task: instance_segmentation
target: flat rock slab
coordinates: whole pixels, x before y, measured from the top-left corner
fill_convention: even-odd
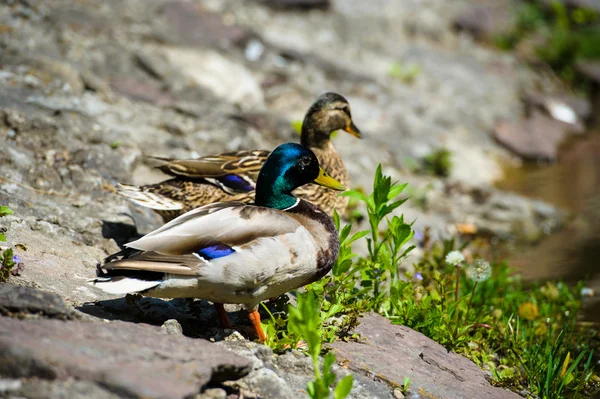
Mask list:
[[[66,319],[75,319],[79,317],[71,308],[67,306],[59,296],[55,294],[26,287],[21,287],[8,284],[0,284],[0,315],[8,316],[37,315],[53,318]]]
[[[360,324],[356,330],[366,342],[336,342],[331,345],[336,350],[338,362],[346,362],[349,368],[376,376],[393,385],[400,386],[406,377],[410,378],[410,389],[417,392],[421,397],[444,399],[484,398],[489,399],[516,399],[521,397],[515,393],[489,385],[484,372],[475,363],[460,355],[448,351],[442,346],[422,334],[404,326],[391,324],[389,320],[377,314],[368,314],[360,319]]]
[[[490,40],[501,34],[505,34],[511,31],[515,24],[515,20],[512,2],[509,0],[485,0],[475,3],[471,3],[460,11],[455,17],[453,23],[454,27],[459,30],[468,32],[479,40]]]
[[[497,124],[495,131],[495,137],[499,142],[524,159],[529,160],[534,160],[542,159],[552,161],[557,159],[559,146],[568,135],[582,132],[576,125],[572,125],[558,121],[547,116],[538,111],[534,111],[532,116],[528,119],[516,122],[503,121]]]
[[[166,34],[165,40],[173,44],[188,46],[205,46],[228,47],[234,45],[242,45],[250,38],[251,32],[241,27],[231,24],[227,24],[223,21],[222,17],[190,2],[186,1],[169,1],[164,5],[163,12],[165,20]],[[163,26],[157,26],[158,30],[162,30]]]
[[[250,361],[205,340],[174,336],[154,326],[121,322],[95,323],[41,319],[37,320],[20,320],[0,316],[0,375],[11,378],[35,378],[66,381],[72,379],[91,382],[121,396],[136,398],[182,398],[196,395],[207,384],[239,379],[251,371]]]
[[[266,5],[275,9],[291,10],[295,9],[306,10],[315,9],[326,10],[330,8],[331,4],[331,0],[258,0],[262,3]]]

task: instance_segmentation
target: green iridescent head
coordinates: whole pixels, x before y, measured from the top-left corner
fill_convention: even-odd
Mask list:
[[[293,143],[287,143],[279,146],[272,152],[262,167],[257,180],[255,204],[282,210],[292,207],[298,202],[291,192],[301,186],[313,182],[326,187],[340,191],[345,190],[344,186],[328,175],[320,166],[315,154],[309,149],[299,144]]]

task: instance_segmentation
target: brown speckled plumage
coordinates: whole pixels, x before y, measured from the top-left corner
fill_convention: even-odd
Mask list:
[[[186,212],[206,204],[223,201],[241,201],[247,203],[253,202],[255,183],[260,169],[270,152],[262,150],[244,150],[235,152],[207,156],[191,160],[166,160],[159,168],[174,178],[159,183],[140,187],[120,185],[118,189],[120,194],[143,206],[150,207],[160,214],[166,222]],[[307,112],[302,126],[301,143],[311,149],[317,157],[321,166],[325,170],[335,179],[347,187],[350,182],[349,175],[341,158],[335,149],[330,139],[331,132],[342,129],[358,137],[360,133],[352,121],[348,103],[341,95],[334,93],[324,93],[313,103]],[[294,191],[295,195],[316,205],[331,216],[336,209],[339,214],[344,212],[349,199],[330,189],[311,184],[301,187]],[[219,180],[228,175],[242,176],[247,187],[229,187]]]

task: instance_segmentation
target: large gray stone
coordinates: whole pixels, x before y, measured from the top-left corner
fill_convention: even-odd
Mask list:
[[[337,360],[343,362],[353,370],[376,376],[394,386],[401,386],[406,377],[410,378],[410,390],[416,392],[422,397],[434,397],[440,399],[484,398],[491,399],[516,399],[521,397],[517,394],[503,389],[494,387],[487,381],[485,372],[467,358],[447,350],[441,345],[419,333],[405,326],[395,325],[382,316],[375,314],[368,314],[360,319],[360,324],[355,331],[360,334],[362,342],[345,342],[339,341],[332,344],[337,354]]]
[[[0,284],[0,315],[9,316],[38,315],[52,318],[67,319],[73,319],[78,318],[78,314],[71,308],[66,306],[61,297],[55,294],[26,287],[20,287],[9,284]]]
[[[307,355],[296,351],[289,351],[280,355],[274,354],[271,349],[265,346],[238,340],[226,340],[218,344],[228,348],[250,360],[252,364],[252,372],[243,378],[225,384],[234,388],[244,395],[251,393],[262,399],[305,399],[307,383],[314,380],[314,372],[311,358]],[[348,399],[391,399],[395,398],[392,387],[386,382],[334,364],[332,369],[339,380],[350,374],[353,375],[354,383]]]
[[[238,379],[250,373],[250,363],[245,359],[208,341],[171,335],[157,327],[121,322],[102,323],[68,322],[57,320],[22,320],[0,317],[0,375],[12,378],[37,378],[53,380],[68,380],[73,378],[98,384],[123,397],[146,398],[183,398],[196,394],[206,384]]]
[[[471,3],[459,12],[455,18],[454,25],[456,29],[468,32],[477,39],[482,40],[492,40],[502,34],[506,34],[514,28],[515,20],[514,6],[511,0],[491,0],[486,1],[480,1],[476,3]]]
[[[90,381],[64,380],[46,380],[33,378],[25,380],[11,379],[5,379],[4,390],[0,379],[0,397],[4,398],[3,393],[7,398],[48,399],[117,399],[121,397],[117,394],[112,392],[98,384]]]
[[[178,45],[199,46],[197,45],[224,47],[243,44],[248,40],[250,33],[247,29],[231,24],[226,24],[222,17],[188,1],[169,1],[164,6],[162,10],[164,19],[164,23],[156,27],[160,29],[164,26],[166,33],[165,40]]]
[[[582,132],[582,128],[558,121],[547,116],[538,111],[534,111],[532,116],[528,119],[515,122],[504,121],[497,124],[495,131],[495,138],[512,151],[524,159],[529,160],[545,160],[556,161],[558,154],[558,149],[560,145],[568,135]]]

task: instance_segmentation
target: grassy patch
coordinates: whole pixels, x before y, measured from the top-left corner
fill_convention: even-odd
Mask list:
[[[413,328],[452,350],[465,355],[492,374],[494,384],[525,393],[532,398],[583,398],[598,386],[593,345],[598,343],[596,331],[577,325],[576,316],[580,308],[582,284],[571,286],[560,283],[542,283],[528,287],[503,263],[490,265],[473,250],[467,252],[466,245],[449,240],[428,245],[421,260],[415,265],[412,273],[400,271],[407,255],[414,248],[410,243],[414,234],[411,225],[398,216],[391,216],[392,212],[404,203],[405,199],[397,199],[407,185],[395,184],[377,168],[373,190],[370,196],[355,190],[344,194],[366,205],[369,229],[353,233],[350,225],[341,227],[339,217],[334,218],[340,232],[341,248],[339,257],[330,275],[304,288],[298,295],[298,308],[290,307],[288,315],[272,316],[265,326],[270,337],[269,345],[276,350],[294,347],[300,339],[306,340],[312,358],[322,343],[338,339],[353,339],[349,334],[361,312],[375,311],[389,318],[392,322]],[[352,244],[364,239],[368,252],[366,257],[358,257],[352,253]],[[313,338],[298,325],[311,325],[309,331],[316,331]],[[303,300],[311,303],[309,313]],[[317,338],[320,344],[310,343]],[[309,315],[315,319],[305,321]]]
[[[452,155],[450,151],[444,148],[437,150],[433,151],[423,159],[423,170],[425,173],[433,175],[439,177],[449,177],[452,167]]]
[[[422,72],[422,69],[418,65],[412,64],[402,64],[398,62],[393,62],[388,70],[388,74],[389,76],[407,84],[412,84]]]
[[[597,11],[587,8],[567,8],[561,1],[554,1],[548,6],[546,2],[538,0],[519,3],[515,9],[516,23],[511,31],[496,38],[496,44],[500,47],[506,49],[513,49],[523,41],[530,40],[533,46],[533,50],[539,59],[545,62],[563,78],[573,83],[577,77],[575,63],[580,60],[595,59],[600,59],[600,16]]]

